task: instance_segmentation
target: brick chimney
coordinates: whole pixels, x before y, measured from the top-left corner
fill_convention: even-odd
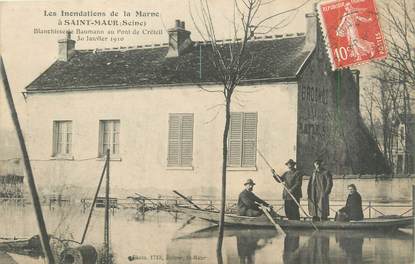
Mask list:
[[[186,30],[185,29],[185,23],[184,21],[176,20],[175,23],[175,27],[168,30],[169,38],[169,47],[168,52],[166,56],[168,58],[173,57],[177,57],[187,52],[188,49],[192,47],[193,43],[190,37],[191,32]]]
[[[356,103],[356,107],[360,112],[360,71],[356,69],[357,70],[351,70],[352,75],[356,85],[356,99],[355,97]]]
[[[71,39],[71,33],[72,32],[68,31],[65,39],[58,40],[58,60],[61,61],[67,61],[71,58],[74,53],[75,49],[75,41]]]

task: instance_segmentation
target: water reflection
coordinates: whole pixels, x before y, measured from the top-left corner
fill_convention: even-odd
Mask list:
[[[363,263],[413,263],[412,240],[412,235],[400,231],[396,231],[387,233],[383,231],[348,231],[342,230],[324,231],[288,230],[285,237],[270,229],[233,229],[227,228],[225,232],[223,254],[225,263],[239,263],[243,264],[254,263],[311,264],[344,263],[356,264]],[[214,247],[217,239],[217,228],[198,231],[172,240],[171,245],[175,244],[175,249],[170,251],[176,255],[181,251],[189,260],[185,262],[167,262],[171,263],[215,263]],[[206,262],[195,261],[190,258],[196,254],[207,256]]]
[[[17,264],[17,263],[11,256],[4,252],[0,251],[0,263],[7,264]]]
[[[284,241],[283,260],[284,264],[293,263],[298,263],[299,258],[297,253],[299,248],[299,244],[300,238],[298,234],[292,233],[287,233],[286,238],[285,236]]]
[[[282,236],[273,229],[238,229],[226,227],[223,248],[223,257],[224,263],[288,264],[361,263],[369,264],[382,263],[414,263],[412,231],[386,233],[382,231],[375,232],[353,231],[324,231],[316,232],[304,230],[287,230],[287,236]],[[217,263],[216,254],[217,228],[199,229],[208,227],[205,221],[194,219],[184,229],[182,227],[189,217],[180,214],[177,222],[173,215],[163,212],[147,212],[145,218],[138,221],[135,217],[135,210],[119,210],[111,219],[111,243],[117,263],[146,264],[212,264]],[[1,237],[31,237],[37,230],[34,216],[31,208],[27,207],[19,211],[14,208],[1,210],[0,219]],[[78,207],[74,207],[71,211],[57,210],[51,211],[45,210],[45,216],[48,229],[52,231],[59,230],[54,235],[61,233],[65,235],[72,234],[74,239],[81,238],[83,229],[82,225],[86,222],[87,214],[81,214]],[[97,210],[94,214],[88,234],[86,243],[94,245],[101,245],[103,238],[103,210]],[[19,252],[9,252],[0,256],[0,263],[13,263],[10,257],[17,263],[32,264],[44,264],[43,260],[23,255]],[[130,260],[129,256],[136,256]]]
[[[347,261],[344,263],[351,264],[358,264],[362,263],[364,238],[362,237],[356,237],[344,235],[345,236],[340,236],[336,233],[336,241],[339,245],[340,248],[345,252],[346,258]]]
[[[326,233],[322,232],[304,233],[305,232],[299,233],[298,231],[289,231],[284,239],[283,262],[285,264],[312,263],[317,263],[321,264],[330,263],[330,259],[329,255],[330,249],[330,236]],[[300,234],[302,237],[300,246]]]
[[[330,245],[330,237],[326,235],[328,234],[315,232],[309,238],[307,242],[307,247],[301,253],[300,257],[301,261],[300,263],[316,263],[323,264],[330,263],[329,257]]]
[[[236,233],[237,246],[237,250],[240,264],[255,264],[255,252],[260,249],[266,246],[270,242],[268,237],[263,238],[260,233],[250,230],[245,230]]]

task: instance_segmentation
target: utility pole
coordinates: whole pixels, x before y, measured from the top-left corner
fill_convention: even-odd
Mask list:
[[[413,223],[412,227],[413,237],[415,239],[415,231],[414,233],[415,229],[415,185],[412,185],[412,209]],[[415,243],[413,239],[413,246],[415,252]]]
[[[28,183],[31,194],[32,202],[34,207],[35,213],[40,235],[40,239],[43,251],[45,255],[48,264],[55,264],[54,258],[50,247],[49,240],[45,224],[41,207],[31,166],[25,142],[15,107],[7,76],[1,55],[0,56],[0,73],[6,96],[10,110],[12,119],[18,138],[20,149],[24,164],[25,171],[27,176]]]
[[[106,263],[109,263],[109,256],[110,258],[109,249],[110,245],[109,238],[109,220],[110,201],[109,197],[110,187],[110,173],[109,175],[110,167],[110,149],[107,149],[106,158],[107,158],[106,165],[107,163],[106,175],[106,179],[105,200],[105,213],[104,234],[104,243],[105,257]]]

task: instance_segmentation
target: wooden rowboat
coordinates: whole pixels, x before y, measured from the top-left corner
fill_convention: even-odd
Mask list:
[[[364,219],[359,221],[341,222],[331,220],[319,222],[313,222],[318,229],[365,229],[371,230],[376,229],[395,229],[407,227],[413,224],[413,217],[399,217],[397,218],[376,218]],[[258,217],[239,216],[234,214],[225,214],[225,225],[230,226],[265,227],[273,227],[272,223],[263,215]],[[183,207],[178,207],[179,211],[188,215],[196,217],[210,222],[217,223],[219,222],[219,212],[194,209]],[[290,220],[278,217],[274,219],[282,228],[293,229],[299,228],[310,229],[314,228],[310,220]]]

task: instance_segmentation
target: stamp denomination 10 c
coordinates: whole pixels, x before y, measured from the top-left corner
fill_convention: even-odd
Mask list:
[[[381,59],[386,58],[387,52],[384,37],[379,24],[376,6],[374,0],[336,0],[319,3],[318,8],[321,24],[325,38],[327,48],[333,69],[344,68],[352,65],[361,64],[376,59]]]

